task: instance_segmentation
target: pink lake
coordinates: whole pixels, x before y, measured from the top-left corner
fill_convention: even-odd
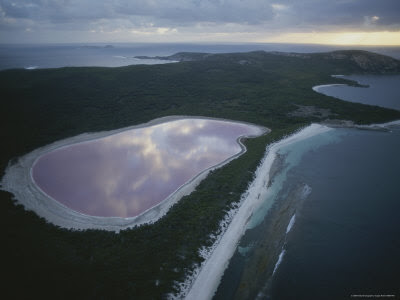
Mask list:
[[[259,127],[248,124],[208,119],[191,119],[187,118],[168,122],[142,128],[132,129],[98,139],[70,145],[46,153],[37,160],[32,168],[32,177],[37,186],[47,195],[71,209],[86,215],[108,217],[134,217],[157,205],[187,182],[205,170],[221,163],[242,151],[237,139],[242,136],[258,136],[263,132]]]

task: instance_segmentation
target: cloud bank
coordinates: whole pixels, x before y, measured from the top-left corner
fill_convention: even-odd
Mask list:
[[[222,39],[226,36],[236,36],[240,39],[246,37],[266,37],[282,33],[312,31],[400,31],[400,0],[394,0],[276,0],[117,0],[96,1],[92,0],[0,0],[0,42],[6,42],[12,38],[30,38],[54,40],[62,38],[66,41],[105,38],[124,41],[146,40],[147,39],[157,41],[162,36],[198,40],[206,39],[212,36]]]

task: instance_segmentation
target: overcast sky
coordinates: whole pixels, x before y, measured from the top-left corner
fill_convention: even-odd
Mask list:
[[[347,34],[348,39],[353,39],[358,35],[382,37],[385,31],[388,39],[400,45],[400,0],[102,0],[0,0],[0,43],[29,42],[273,42],[292,41],[295,37],[306,40],[312,38],[318,40],[324,33],[326,37]]]

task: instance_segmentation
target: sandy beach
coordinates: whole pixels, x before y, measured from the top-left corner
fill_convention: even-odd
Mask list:
[[[32,167],[39,157],[49,152],[63,147],[67,147],[73,144],[86,142],[112,135],[128,130],[147,127],[172,121],[189,118],[202,119],[208,119],[233,122],[247,124],[244,122],[238,122],[229,120],[192,116],[171,116],[155,119],[147,123],[109,131],[93,133],[84,133],[80,135],[61,140],[37,149],[19,158],[16,163],[7,167],[5,174],[1,181],[1,189],[13,193],[18,203],[23,205],[25,209],[34,211],[39,216],[44,218],[49,222],[62,227],[82,230],[85,229],[102,229],[117,232],[121,230],[145,223],[151,223],[156,221],[164,215],[165,215],[171,206],[184,196],[190,194],[195,188],[208,174],[211,170],[223,166],[244,153],[246,149],[240,139],[252,136],[243,136],[237,139],[242,151],[227,159],[219,164],[205,170],[181,186],[173,193],[159,204],[149,209],[138,216],[129,218],[111,217],[99,217],[86,215],[75,211],[63,205],[45,194],[35,183],[32,177]],[[269,129],[257,125],[259,129],[259,135],[268,133]]]
[[[312,91],[313,90],[316,92],[320,92],[321,88],[329,87],[334,86],[345,86],[348,84],[328,84],[324,85],[319,85],[312,87]]]

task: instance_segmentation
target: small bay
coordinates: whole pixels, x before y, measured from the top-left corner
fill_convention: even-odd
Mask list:
[[[362,86],[357,87],[346,85],[328,85],[317,87],[318,92],[333,97],[352,102],[356,102],[371,105],[373,105],[400,110],[400,75],[351,75],[347,76],[337,76],[340,78],[352,80],[360,84]]]

